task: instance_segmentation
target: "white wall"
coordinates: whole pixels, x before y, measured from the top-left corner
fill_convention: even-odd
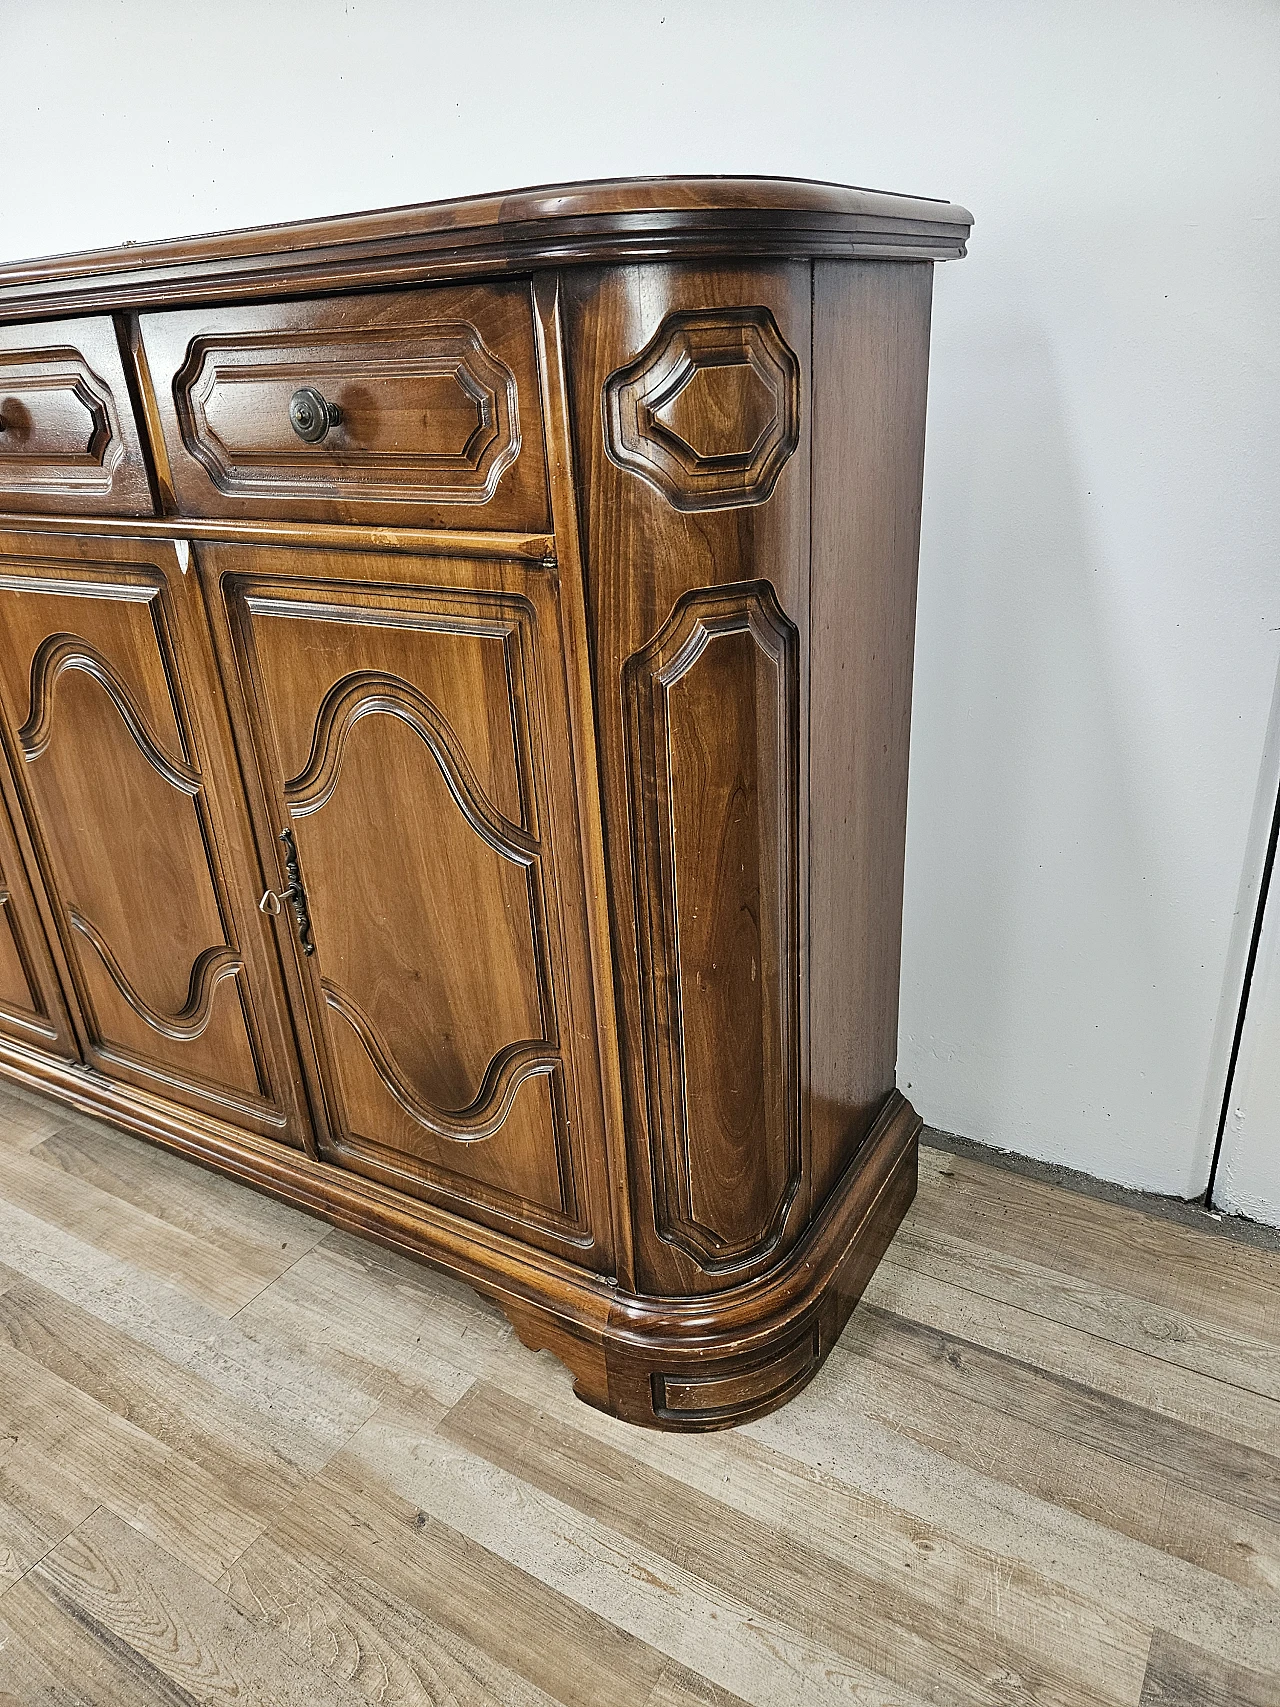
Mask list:
[[[971,258],[938,270],[922,569],[899,1078],[932,1123],[1133,1184],[1190,1195],[1205,1187],[1261,850],[1262,752],[1280,652],[1276,493],[1278,304],[1275,164],[1280,155],[1280,7],[1167,0],[686,4],[306,3],[0,3],[5,172],[0,200],[0,258],[580,177],[699,170],[806,175],[950,197],[977,213]]]

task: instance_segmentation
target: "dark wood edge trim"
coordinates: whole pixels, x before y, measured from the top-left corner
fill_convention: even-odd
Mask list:
[[[373,551],[459,558],[518,559],[533,567],[554,566],[556,545],[553,535],[540,533],[433,530],[314,522],[262,522],[174,517],[170,519],[100,518],[0,513],[0,530],[13,532],[291,546],[295,545],[327,550]]]
[[[913,231],[895,220],[884,229],[816,230],[806,227],[763,230],[744,223],[740,227],[553,237],[545,233],[526,240],[485,234],[470,245],[451,232],[447,241],[385,238],[375,244],[305,249],[292,253],[205,258],[111,271],[71,269],[62,277],[53,263],[48,274],[7,283],[0,268],[0,320],[10,322],[123,311],[142,311],[208,303],[408,288],[429,283],[507,276],[576,265],[617,265],[668,260],[905,259],[940,261],[964,258],[968,226],[945,225]],[[119,262],[115,251],[101,263]]]
[[[559,1336],[678,1368],[718,1357],[757,1359],[780,1339],[789,1345],[876,1222],[877,1206],[908,1167],[914,1171],[920,1118],[896,1090],[809,1232],[777,1267],[753,1282],[719,1294],[672,1300],[621,1293],[614,1283],[482,1226],[422,1203],[410,1210],[398,1194],[291,1148],[202,1114],[168,1103],[0,1036],[0,1074],[271,1194],[332,1223],[429,1262],[469,1283],[517,1316],[540,1319]]]
[[[0,319],[5,323],[217,303],[411,288],[426,284],[501,277],[575,265],[617,265],[665,261],[832,259],[906,259],[938,262],[963,258],[968,248],[953,230],[943,239],[812,237],[805,241],[746,233],[677,241],[666,238],[520,246],[500,244],[468,251],[407,258],[396,254],[371,259],[282,257],[164,271],[157,276],[108,276],[89,283],[71,279],[41,286],[0,287]]]
[[[801,258],[818,254],[946,259],[963,255],[973,216],[949,202],[800,179],[713,176],[610,180],[550,186],[49,257],[0,264],[0,316],[21,318],[91,309],[155,306],[207,296],[371,288],[390,283],[565,265],[727,254]]]
[[[155,389],[138,317],[134,312],[115,316],[127,381],[134,404],[136,418],[143,424],[140,436],[152,486],[155,510],[157,517],[174,516],[179,510],[162,422],[159,413]]]

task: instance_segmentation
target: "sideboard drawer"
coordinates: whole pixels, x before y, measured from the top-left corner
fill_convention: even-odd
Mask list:
[[[53,322],[0,326],[0,511],[134,516],[151,515],[153,504],[113,323],[109,316]]]
[[[529,287],[518,282],[293,302],[158,312],[142,316],[143,338],[166,443],[174,492],[182,511],[196,515],[257,515],[340,522],[382,520],[426,527],[542,528],[548,525],[547,485]]]

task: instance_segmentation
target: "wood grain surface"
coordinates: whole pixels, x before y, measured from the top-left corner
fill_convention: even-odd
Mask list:
[[[1280,1699],[1280,1278],[1275,1254],[925,1147],[918,1198],[824,1369],[781,1411],[726,1434],[684,1436],[633,1428],[579,1405],[561,1366],[522,1347],[502,1316],[462,1284],[18,1089],[0,1089],[0,1704],[4,1707],[139,1707],[241,1700],[263,1707],[502,1703],[506,1707],[723,1707],[802,1703],[895,1707],[1260,1707]]]

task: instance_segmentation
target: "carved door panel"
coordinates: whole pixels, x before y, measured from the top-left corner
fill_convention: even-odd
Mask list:
[[[209,1115],[300,1145],[304,1129],[296,1064],[288,1048],[273,946],[253,907],[261,887],[243,811],[197,588],[170,543],[8,535],[0,539],[0,715],[13,771],[79,1009],[85,1061],[105,1074]]]
[[[205,553],[221,585],[279,854],[281,889],[301,882],[306,917],[285,908],[277,923],[293,936],[329,1127],[321,1146],[331,1161],[596,1268],[610,1262],[599,1081],[558,614],[553,578],[529,565],[220,548]]]
[[[0,1033],[16,1042],[68,1059],[78,1059],[79,1051],[33,895],[29,887],[7,806],[0,798]]]

